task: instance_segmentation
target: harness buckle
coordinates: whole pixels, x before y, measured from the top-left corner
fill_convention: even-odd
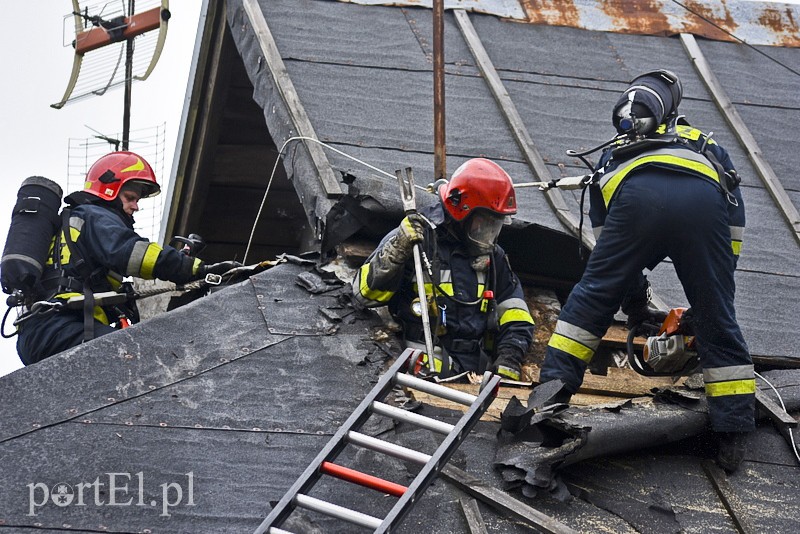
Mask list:
[[[211,273],[207,273],[204,280],[206,284],[216,286],[221,284],[222,280],[222,276],[218,274]]]

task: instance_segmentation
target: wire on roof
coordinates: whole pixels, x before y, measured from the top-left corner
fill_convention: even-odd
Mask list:
[[[713,21],[685,5],[677,0],[672,0],[672,2],[678,5],[699,18],[748,47],[772,61],[783,67],[799,77],[800,75],[800,71],[798,71],[776,59],[764,52],[751,45],[731,32],[717,24]]]
[[[755,371],[755,375],[762,380],[773,390],[777,397],[784,412],[788,414],[786,407],[780,394],[773,384],[763,376]],[[793,433],[791,428],[787,428],[794,454],[800,463],[800,454],[796,445]]]
[[[296,136],[288,139],[284,142],[276,158],[263,198],[252,227],[243,260],[246,265],[247,259],[257,224],[259,220],[266,202],[266,199],[268,194],[279,163],[283,156],[284,151],[290,142],[302,140],[315,142],[323,147],[352,160],[376,172],[392,179],[396,181],[396,176],[391,174],[365,162],[353,156],[335,148],[315,138],[300,136]],[[430,192],[426,187],[415,184],[415,187],[424,191]]]

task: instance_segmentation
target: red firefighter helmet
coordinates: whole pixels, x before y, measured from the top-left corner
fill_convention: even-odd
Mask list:
[[[125,185],[135,184],[140,186],[141,198],[156,196],[160,191],[160,187],[156,180],[155,174],[147,161],[135,153],[123,151],[109,153],[97,160],[88,171],[83,190],[104,200],[114,200],[118,195],[121,189]]]
[[[445,209],[453,219],[460,222],[464,220],[476,210],[487,210],[502,216],[514,215],[517,211],[515,192],[511,178],[499,165],[487,159],[481,158],[475,158],[467,161],[458,168],[452,175],[450,181],[439,188],[439,194]]]

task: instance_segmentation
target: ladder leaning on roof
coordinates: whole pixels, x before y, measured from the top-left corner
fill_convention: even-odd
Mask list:
[[[422,352],[418,350],[406,349],[341,427],[274,508],[255,533],[285,534],[289,531],[279,528],[297,506],[371,529],[376,533],[388,532],[399,524],[418,498],[427,488],[496,397],[500,381],[499,376],[486,373],[479,394],[476,396],[419,379],[403,371],[416,365]],[[323,474],[367,487],[400,498],[383,519],[369,515],[312,497],[307,494]],[[349,443],[423,466],[411,484],[407,487],[333,463],[337,456]],[[362,434],[357,431],[373,413],[418,426],[447,436],[434,453],[430,455]],[[396,385],[408,387],[470,407],[457,423],[453,425],[385,404],[381,402]]]

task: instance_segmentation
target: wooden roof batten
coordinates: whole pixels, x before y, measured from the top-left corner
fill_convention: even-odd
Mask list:
[[[764,157],[762,152],[755,139],[739,114],[714,73],[692,34],[681,33],[680,38],[683,46],[701,79],[709,91],[716,105],[747,154],[762,182],[784,218],[789,225],[796,242],[800,245],[800,215],[785,190],[777,175]]]
[[[532,173],[540,181],[550,181],[551,177],[538,150],[501,79],[498,74],[465,10],[453,10],[460,30],[486,82],[511,130],[512,135],[520,148]],[[569,209],[560,190],[555,187],[544,192],[547,201],[562,224],[575,236],[580,236],[582,243],[591,250],[596,245],[596,240],[590,229],[584,225],[581,230],[578,219]],[[650,299],[659,309],[668,310],[666,303],[654,293]]]
[[[287,108],[297,136],[318,140],[317,136],[310,120],[297,94],[260,6],[258,0],[243,0],[243,7],[251,24],[258,43],[278,91]],[[320,145],[316,143],[303,140],[305,146],[317,171],[322,189],[327,198],[340,198],[344,193],[341,186],[334,173],[331,165]]]
[[[512,135],[523,154],[530,169],[539,181],[547,182],[552,180],[545,164],[511,98],[486,51],[466,11],[461,8],[453,11],[460,30],[491,92],[511,130]],[[544,192],[546,199],[561,223],[575,236],[579,236],[579,222],[564,201],[561,191],[555,187]],[[589,229],[584,226],[582,234],[582,241],[591,250],[595,244],[595,238]]]

